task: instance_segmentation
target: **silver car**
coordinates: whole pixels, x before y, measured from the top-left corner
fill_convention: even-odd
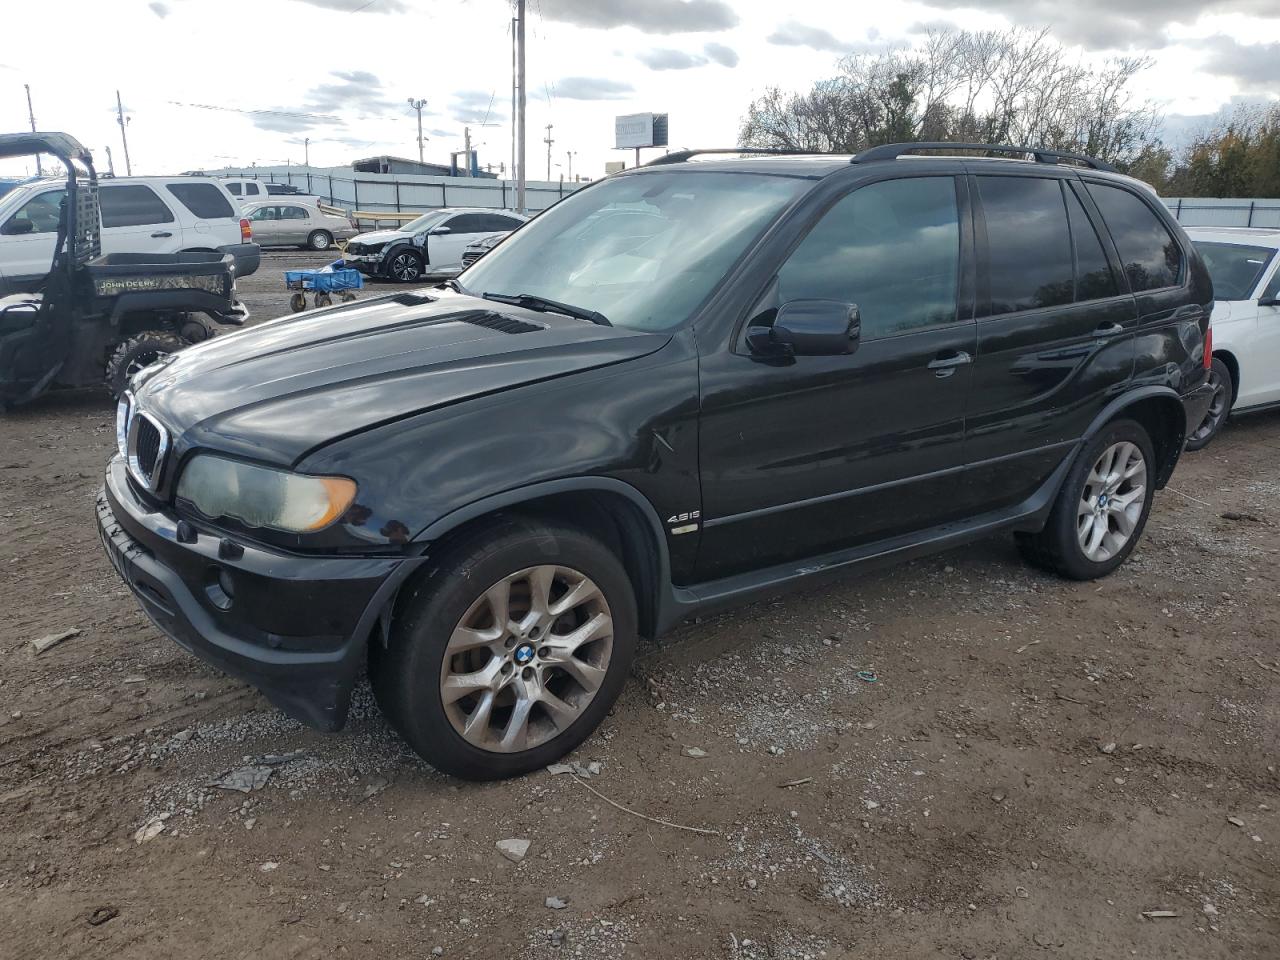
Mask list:
[[[252,227],[254,241],[263,246],[298,246],[308,249],[322,251],[331,247],[335,241],[346,240],[356,235],[358,231],[351,221],[336,208],[292,198],[279,197],[272,200],[243,204],[243,210]]]

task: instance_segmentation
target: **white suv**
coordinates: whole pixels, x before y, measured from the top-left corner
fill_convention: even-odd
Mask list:
[[[163,254],[187,251],[229,252],[235,257],[237,278],[255,273],[260,261],[259,245],[252,242],[251,228],[233,197],[213,178],[177,177],[104,178],[99,184],[99,200],[102,216],[102,253],[150,253]],[[66,189],[62,180],[43,180],[22,184],[0,197],[0,295],[31,290],[49,271],[53,258],[60,207]]]
[[[1186,447],[1192,451],[1208,445],[1230,415],[1280,406],[1280,229],[1188,227],[1186,231],[1207,265],[1213,281],[1215,301],[1211,324],[1213,363],[1210,378],[1215,388],[1214,399],[1202,425],[1191,434]]]

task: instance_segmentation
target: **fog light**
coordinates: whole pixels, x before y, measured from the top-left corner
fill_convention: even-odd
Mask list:
[[[211,603],[219,610],[228,610],[232,606],[235,590],[234,582],[228,570],[216,567],[211,567],[208,572],[208,578],[205,589],[206,595]]]

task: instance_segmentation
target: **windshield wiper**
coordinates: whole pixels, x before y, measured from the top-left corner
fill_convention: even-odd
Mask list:
[[[484,299],[514,305],[541,312],[555,312],[604,326],[612,326],[611,322],[602,314],[596,311],[527,293],[513,295],[487,292],[480,295]]]

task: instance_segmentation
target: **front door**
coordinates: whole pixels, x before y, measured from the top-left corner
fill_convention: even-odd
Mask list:
[[[804,299],[834,300],[858,305],[862,337],[853,355],[796,358],[784,366],[753,359],[739,334],[732,349],[701,357],[700,458],[703,493],[698,579],[707,580],[925,529],[962,514],[952,493],[963,465],[964,410],[976,343],[970,296],[971,235],[965,184],[945,175],[877,181],[849,193],[826,211],[779,270],[763,301],[751,313],[749,325],[768,324],[782,302]]]
[[[11,293],[33,291],[39,283],[50,271],[55,250],[59,217],[65,189],[55,188],[39,192],[30,198],[0,224],[0,274],[4,279],[4,285],[0,289],[0,296]]]
[[[466,213],[454,215],[429,233],[427,247],[429,264],[428,272],[432,274],[456,272],[460,272],[462,252],[467,245],[491,232],[482,229],[488,219],[487,215]],[[438,234],[433,231],[442,227],[447,228],[447,233]]]
[[[1241,370],[1241,382],[1238,386],[1238,404],[1253,406],[1280,402],[1280,304],[1280,265],[1276,265],[1271,278],[1261,290],[1259,298],[1263,303],[1236,305],[1243,308],[1256,310],[1256,324],[1253,344],[1239,359]]]

